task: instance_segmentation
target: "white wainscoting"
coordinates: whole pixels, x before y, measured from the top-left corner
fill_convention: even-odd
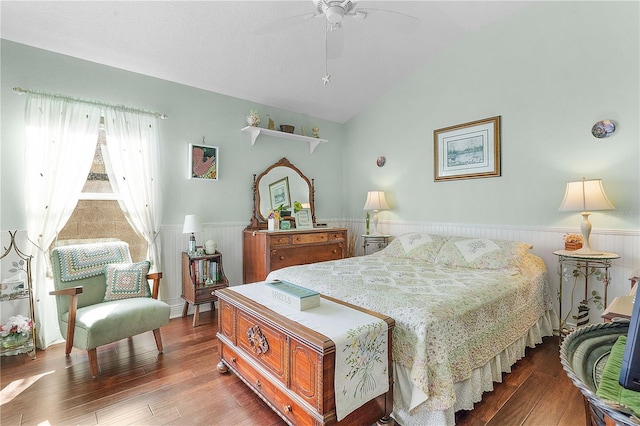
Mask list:
[[[559,284],[557,256],[553,255],[554,251],[563,249],[563,235],[569,232],[576,233],[576,228],[528,227],[439,223],[425,223],[390,221],[380,221],[378,228],[381,233],[399,235],[408,232],[422,232],[446,235],[454,235],[511,240],[527,242],[533,245],[532,252],[542,258],[547,266],[552,294],[557,295]],[[640,231],[610,230],[596,229],[591,236],[591,246],[605,251],[618,253],[621,257],[613,262],[611,273],[612,278],[608,293],[609,302],[616,296],[628,294],[630,288],[628,279],[634,270],[640,268]],[[182,234],[182,225],[162,226],[162,250],[164,291],[160,297],[172,306],[172,317],[181,315],[184,301],[180,298],[181,290],[181,253],[187,246],[188,235]],[[224,270],[232,286],[242,284],[242,231],[248,223],[204,224],[204,230],[196,235],[198,245],[203,245],[206,240],[211,239],[215,240],[223,257]],[[364,220],[333,220],[321,219],[331,226],[347,228],[351,236],[355,236],[355,254],[362,255],[363,251],[361,236],[364,232]],[[569,306],[571,285],[566,283],[563,287],[563,311]],[[589,281],[590,290],[595,289],[602,295],[602,284],[592,279]],[[600,321],[600,312],[592,306],[591,315],[591,322]],[[580,281],[574,298],[576,306],[580,300],[583,289]],[[202,305],[203,310],[208,309],[208,305]]]

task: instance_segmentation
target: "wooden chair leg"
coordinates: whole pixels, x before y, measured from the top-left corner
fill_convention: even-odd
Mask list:
[[[97,350],[98,349],[95,348],[88,350],[88,356],[90,365],[90,369],[92,377],[95,378],[99,375],[99,368],[97,356]]]
[[[157,348],[160,353],[164,352],[163,351],[163,347],[160,329],[158,328],[159,329],[154,329],[153,332]]]

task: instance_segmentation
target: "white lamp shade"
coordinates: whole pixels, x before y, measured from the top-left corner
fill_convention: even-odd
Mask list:
[[[385,195],[383,191],[369,191],[367,197],[363,210],[386,210],[390,208],[386,200]]]
[[[202,225],[198,215],[185,215],[185,218],[183,228],[183,233],[193,233],[202,231]]]
[[[605,193],[600,179],[592,179],[588,180],[583,178],[581,181],[571,182],[567,183],[565,195],[559,210],[562,211],[584,211],[611,210],[616,209],[608,199]]]

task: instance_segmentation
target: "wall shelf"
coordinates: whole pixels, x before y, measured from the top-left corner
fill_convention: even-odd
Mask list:
[[[328,142],[328,140],[300,135],[258,127],[250,126],[246,126],[240,130],[251,134],[251,145],[254,145],[259,135],[263,134],[264,135],[284,139],[294,140],[304,142],[308,142],[309,144],[310,153],[312,153],[319,144]]]

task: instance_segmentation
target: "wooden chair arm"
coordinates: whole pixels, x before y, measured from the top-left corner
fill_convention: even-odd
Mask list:
[[[67,329],[66,346],[66,355],[70,354],[73,344],[74,335],[76,318],[77,306],[77,302],[78,300],[77,295],[83,292],[83,286],[77,286],[60,290],[52,291],[48,294],[53,295],[65,295],[70,296],[69,304],[68,319]]]
[[[75,296],[83,292],[83,286],[78,286],[76,287],[72,287],[64,289],[49,292],[50,295],[60,295]]]
[[[152,297],[157,300],[159,295],[160,281],[162,277],[162,272],[154,272],[156,273],[151,273],[147,275],[147,279],[149,280],[153,280],[152,287]]]

